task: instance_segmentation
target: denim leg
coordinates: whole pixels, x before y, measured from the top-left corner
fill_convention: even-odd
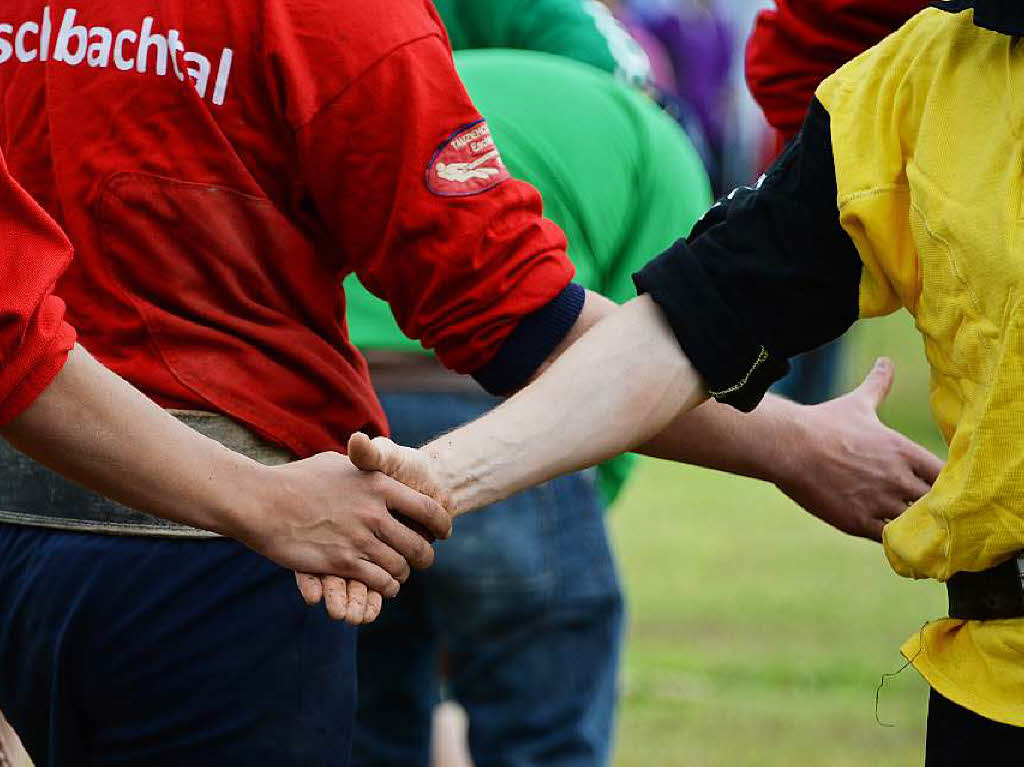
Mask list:
[[[607,763],[614,720],[616,685],[624,606],[603,521],[603,510],[591,476],[582,474],[559,479],[457,520],[453,539],[437,544],[435,566],[409,580],[418,584],[416,596],[425,607],[418,620],[435,627],[449,654],[450,691],[469,713],[471,750],[476,767],[543,765],[598,767]],[[363,653],[371,652],[378,667],[390,656],[397,669],[409,665],[408,656],[429,653],[426,663],[435,663],[437,645],[422,642],[421,633],[404,618],[365,631],[360,645],[360,709],[356,730],[357,755],[367,727],[394,741],[396,726],[420,731],[424,724],[405,717],[425,717],[422,705],[399,707],[387,721],[384,708],[372,717],[363,717],[363,701],[383,694],[375,689],[387,678],[393,700],[426,700],[425,685],[436,695],[438,680],[429,681],[422,668],[385,677],[373,672]],[[396,441],[415,446],[480,415],[496,403],[486,396],[394,395],[382,398]],[[393,762],[368,760],[357,764],[375,765]]]
[[[450,655],[450,682],[453,696],[467,709],[470,722],[470,748],[476,767],[598,767],[608,762],[614,719],[618,665],[623,618],[623,604],[596,491],[589,477],[575,475],[558,479],[459,520],[455,537],[441,545],[432,578]]]
[[[842,341],[838,339],[823,346],[792,358],[790,372],[772,387],[772,391],[800,403],[812,405],[821,403],[835,396],[837,381],[842,360]]]

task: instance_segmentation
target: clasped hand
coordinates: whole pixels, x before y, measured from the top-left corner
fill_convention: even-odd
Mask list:
[[[334,574],[320,581],[301,577],[299,582],[303,596],[312,603],[325,596],[331,616],[356,625],[373,620],[379,612],[382,596],[393,597],[410,574],[410,568],[424,569],[433,563],[434,553],[430,541],[451,536],[451,516],[441,503],[380,471],[355,465],[351,459],[336,453],[323,453],[301,461],[274,467],[260,467],[257,486],[244,489],[259,498],[256,515],[248,512],[223,531],[288,569]]]
[[[899,516],[930,489],[944,465],[933,454],[881,423],[875,412],[889,392],[895,373],[889,360],[879,360],[860,386],[849,394],[816,406],[794,406],[787,420],[798,428],[787,429],[790,438],[769,466],[760,468],[756,475],[774,482],[780,490],[813,515],[848,534],[880,540],[885,523]],[[429,445],[418,450],[398,445],[385,438],[372,439],[357,433],[349,441],[349,456],[354,467],[387,476],[432,499],[452,516],[471,509],[455,509],[450,490],[442,480],[441,462]],[[365,579],[337,577],[346,573],[330,576],[296,575],[301,593],[309,604],[325,601],[329,615],[355,625],[373,621],[380,612],[383,596],[392,596]],[[664,456],[685,463],[694,458],[682,453]],[[676,425],[686,429],[685,418]]]
[[[430,560],[424,566],[433,562],[433,553],[429,542],[433,537],[447,538],[450,532],[450,519],[454,511],[449,495],[434,471],[426,452],[398,445],[386,438],[380,437],[372,440],[362,433],[356,433],[351,438],[348,446],[349,458],[354,466],[360,469],[401,483],[408,491],[427,496],[445,510],[449,525],[446,535],[437,535],[436,528],[422,528],[418,535],[404,525],[400,525],[431,552]],[[315,575],[296,573],[297,585],[305,601],[312,606],[324,600],[329,616],[353,625],[369,623],[376,619],[382,608],[383,597],[393,597],[394,593],[382,592],[371,583],[362,579],[340,577],[336,575]],[[395,513],[402,514],[402,508],[392,508]],[[414,517],[408,518],[418,524],[422,521]]]

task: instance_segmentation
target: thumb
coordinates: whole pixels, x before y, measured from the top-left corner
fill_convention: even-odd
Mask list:
[[[441,484],[425,457],[417,450],[399,445],[384,437],[378,437],[371,440],[364,433],[356,432],[350,438],[348,445],[348,454],[351,461],[357,468],[367,471],[378,471],[407,486],[434,499],[451,512],[453,508],[449,493]]]
[[[855,395],[866,398],[872,409],[877,410],[890,392],[895,376],[895,370],[892,361],[885,356],[877,359],[873,367],[864,380],[855,391]]]
[[[364,471],[382,471],[383,456],[378,448],[367,435],[361,432],[355,432],[350,437],[348,444],[348,457],[357,468]]]
[[[366,471],[378,471],[405,485],[426,495],[437,496],[437,489],[431,481],[424,468],[406,459],[407,454],[416,452],[402,447],[385,437],[377,437],[371,440],[365,433],[357,432],[350,437],[348,445],[348,454],[351,461],[358,469]]]

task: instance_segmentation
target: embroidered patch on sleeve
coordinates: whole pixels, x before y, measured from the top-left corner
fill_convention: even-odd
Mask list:
[[[434,154],[426,171],[426,183],[429,190],[435,194],[443,196],[461,196],[477,194],[490,189],[511,176],[502,160],[486,122],[481,120],[460,128],[441,144]]]

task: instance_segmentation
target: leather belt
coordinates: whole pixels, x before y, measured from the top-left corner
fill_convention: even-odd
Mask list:
[[[417,393],[442,394],[467,394],[489,396],[472,377],[456,373],[446,368],[431,354],[376,349],[362,350],[367,360],[374,389],[382,394]]]
[[[0,439],[0,522],[70,531],[118,535],[189,538],[217,538],[217,534],[166,520],[129,508],[77,485],[15,450],[4,441]],[[200,411],[169,410],[171,414],[191,428],[231,449],[266,465],[278,465],[295,460],[288,451],[267,443],[243,426],[222,415]]]
[[[1020,618],[1024,617],[1024,553],[995,567],[979,572],[958,572],[947,581],[950,617],[965,620],[990,620]]]

